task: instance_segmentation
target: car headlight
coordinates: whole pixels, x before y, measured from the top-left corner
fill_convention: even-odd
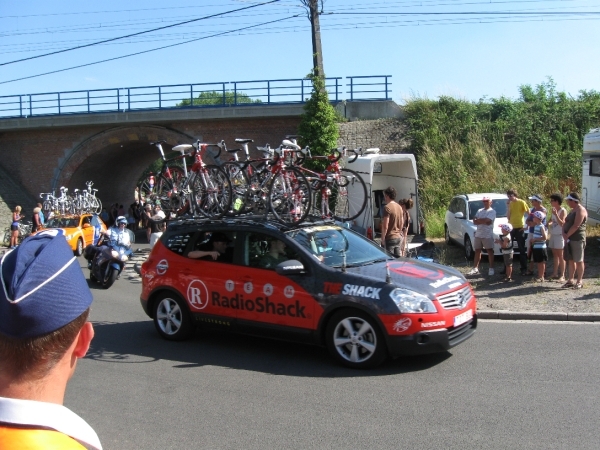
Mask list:
[[[401,313],[436,313],[437,311],[432,301],[427,297],[416,292],[404,289],[396,288],[390,294],[391,299],[395,302],[398,308]]]
[[[66,234],[65,237],[66,240],[69,241],[74,237],[74,235],[68,234]]]

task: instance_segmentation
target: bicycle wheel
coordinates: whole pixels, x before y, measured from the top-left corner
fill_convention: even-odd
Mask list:
[[[335,219],[341,221],[349,221],[355,219],[364,211],[367,201],[367,189],[363,179],[357,172],[349,169],[342,169],[340,174],[335,175],[330,187],[331,192],[328,199],[329,205],[329,210]]]
[[[230,210],[232,198],[232,185],[226,172],[216,165],[206,165],[194,179],[191,186],[192,192],[191,191],[192,204],[194,213],[215,219],[220,218]]]
[[[268,196],[270,209],[278,220],[286,224],[294,225],[302,222],[308,215],[310,211],[311,201],[311,188],[305,176],[297,168],[291,167],[283,169],[277,173],[271,183]]]
[[[270,184],[272,177],[272,173],[267,169],[265,168],[261,170],[253,169],[249,178],[249,185],[248,196],[246,206],[246,210],[249,212],[253,212],[257,214],[266,214],[269,209],[269,203],[268,199]]]
[[[231,210],[226,214],[231,215],[237,215],[247,211],[246,207],[249,191],[249,181],[247,176],[241,166],[234,162],[227,162],[223,164],[222,168],[228,176],[232,186],[232,195]]]
[[[90,208],[92,213],[100,214],[102,211],[102,204],[99,198],[92,196],[89,203],[90,203]]]

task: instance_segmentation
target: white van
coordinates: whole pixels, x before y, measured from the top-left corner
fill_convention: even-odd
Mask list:
[[[412,198],[414,203],[413,207],[409,212],[411,223],[408,234],[418,234],[422,231],[419,219],[418,177],[415,157],[411,154],[381,154],[378,148],[367,149],[367,150],[352,163],[345,164],[347,168],[358,172],[365,182],[367,189],[367,205],[362,214],[356,218],[352,227],[361,231],[371,238],[375,238],[380,231],[380,223],[383,212],[383,191],[390,186],[396,187],[398,201],[403,198]],[[352,195],[350,189],[348,195]]]
[[[584,137],[583,148],[582,183],[581,201],[588,212],[588,223],[594,225],[600,223],[600,128],[593,129]]]

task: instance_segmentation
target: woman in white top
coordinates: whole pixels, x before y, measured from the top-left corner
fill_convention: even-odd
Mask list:
[[[559,193],[550,195],[552,213],[551,220],[548,225],[549,231],[549,238],[548,247],[552,249],[553,261],[553,273],[550,279],[560,282],[564,282],[565,266],[565,261],[563,257],[564,240],[562,236],[562,228],[564,224],[567,213],[566,209],[561,206],[563,198]]]

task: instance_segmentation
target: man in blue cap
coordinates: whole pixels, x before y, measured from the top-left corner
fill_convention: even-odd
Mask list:
[[[63,405],[67,383],[75,371],[77,360],[84,357],[94,336],[92,324],[87,321],[92,296],[78,263],[65,239],[52,229],[27,238],[17,249],[5,253],[0,262],[0,447],[5,450],[20,449],[102,449],[101,445],[95,432],[85,421]]]

